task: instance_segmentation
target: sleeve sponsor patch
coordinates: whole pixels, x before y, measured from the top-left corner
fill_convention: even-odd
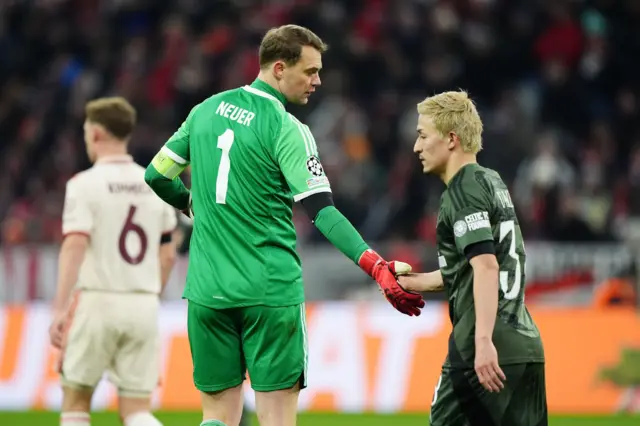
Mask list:
[[[320,176],[318,177],[314,177],[306,180],[306,182],[309,189],[314,188],[320,186],[329,185],[329,181],[327,177],[325,176]]]
[[[453,226],[454,235],[459,238],[466,234],[469,231],[474,231],[485,228],[491,228],[488,212],[476,212],[478,213],[473,213],[466,216],[461,220],[456,221]]]
[[[322,166],[318,157],[314,155],[312,155],[307,158],[306,163],[307,170],[315,177],[319,177],[324,175],[324,171]],[[309,183],[309,181],[306,182]]]
[[[475,213],[465,216],[464,221],[468,230],[472,231],[477,230],[483,228],[490,228],[491,226],[489,218],[488,212],[485,211],[481,212]]]

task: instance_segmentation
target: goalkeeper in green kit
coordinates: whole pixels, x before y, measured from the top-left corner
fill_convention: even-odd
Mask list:
[[[292,202],[301,202],[313,222],[329,241],[374,279],[389,302],[399,311],[408,315],[419,315],[424,302],[420,294],[406,291],[397,283],[396,276],[410,270],[409,265],[399,262],[387,262],[369,247],[350,223],[333,205],[329,180],[323,171],[315,141],[308,127],[284,110],[287,103],[305,104],[320,83],[321,55],[327,48],[320,38],[308,29],[292,24],[270,30],[263,38],[259,51],[260,75],[251,85],[216,94],[193,108],[187,119],[156,156],[147,170],[145,180],[162,199],[193,217],[194,224],[186,286],[183,297],[188,300],[188,332],[194,368],[193,379],[202,396],[203,425],[237,425],[242,411],[242,383],[248,370],[256,397],[257,415],[262,426],[295,426],[299,390],[307,385],[307,356],[304,294],[300,259],[296,251],[296,236],[292,218]],[[189,164],[191,168],[191,191],[177,177]]]

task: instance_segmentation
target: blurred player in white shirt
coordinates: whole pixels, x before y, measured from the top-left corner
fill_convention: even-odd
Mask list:
[[[136,121],[136,110],[123,98],[104,98],[87,103],[84,130],[87,153],[94,166],[74,176],[67,184],[63,217],[64,240],[60,249],[58,284],[54,305],[54,319],[50,329],[51,343],[62,350],[61,367],[63,398],[60,426],[89,426],[91,398],[95,387],[106,371],[119,393],[119,410],[124,426],[158,426],[162,424],[151,414],[150,398],[160,379],[158,324],[159,296],[167,281],[175,259],[175,245],[171,237],[176,225],[176,211],[155,195],[144,182],[145,169],[137,165],[127,153],[127,145]]]

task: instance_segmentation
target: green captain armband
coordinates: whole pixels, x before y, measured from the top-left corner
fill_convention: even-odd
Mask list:
[[[188,165],[186,161],[178,158],[178,156],[169,151],[167,148],[163,147],[152,160],[151,165],[155,168],[158,173],[167,178],[172,180],[181,174]]]

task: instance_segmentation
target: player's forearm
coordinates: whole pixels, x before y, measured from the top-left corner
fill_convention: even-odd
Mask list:
[[[491,340],[492,338],[498,308],[499,282],[499,270],[497,265],[484,265],[474,267],[474,271],[473,289],[476,320],[476,326],[475,337],[476,341],[483,340]]]
[[[72,291],[78,279],[79,271],[85,256],[88,243],[87,237],[78,235],[70,235],[64,240],[60,249],[58,267],[58,283],[53,305],[54,312],[59,313],[64,312],[67,308]]]
[[[190,192],[185,186],[181,179],[178,178],[170,179],[159,173],[152,163],[147,168],[145,174],[145,181],[154,192],[165,202],[179,210],[188,209]]]
[[[334,246],[355,263],[357,263],[361,256],[369,247],[358,232],[344,215],[338,211],[334,206],[324,207],[315,218],[314,224],[320,231]]]
[[[443,278],[440,269],[432,272],[403,275],[398,279],[404,290],[422,292],[431,292],[442,291],[444,288]]]
[[[171,259],[163,259],[161,262],[161,293],[164,292],[170,276],[175,262],[175,256]]]
[[[161,283],[161,293],[163,292],[167,284],[172,270],[175,263],[176,255],[176,243],[172,241],[161,245],[160,250]]]

